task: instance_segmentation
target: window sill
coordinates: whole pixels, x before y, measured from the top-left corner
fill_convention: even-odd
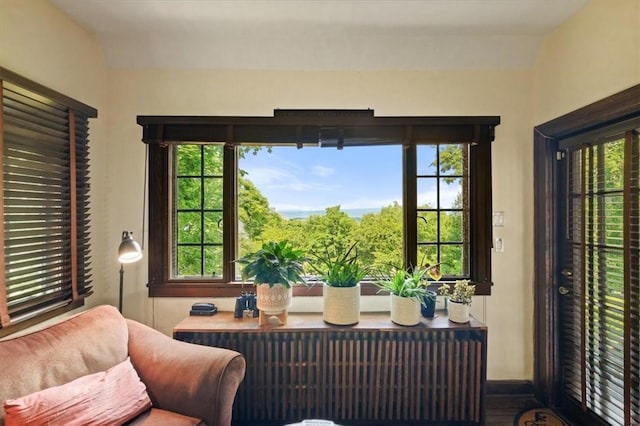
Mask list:
[[[227,283],[218,283],[191,281],[173,281],[157,285],[149,285],[148,297],[237,297],[243,291],[252,291],[255,287],[250,283],[235,282]],[[315,297],[322,296],[322,285],[317,284],[310,286],[299,285],[294,287],[293,295],[298,297],[307,296]],[[387,294],[386,292],[381,292],[377,286],[370,282],[361,283],[361,295],[366,296],[371,296],[378,295],[383,296]],[[484,284],[477,284],[476,291],[476,295],[491,295],[491,286]]]

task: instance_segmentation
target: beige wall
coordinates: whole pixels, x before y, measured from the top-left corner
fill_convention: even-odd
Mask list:
[[[504,240],[505,252],[493,254],[494,295],[474,300],[473,312],[489,325],[489,358],[488,375],[490,379],[531,379],[533,374],[533,309],[532,126],[639,83],[638,0],[593,0],[584,10],[546,39],[533,70],[491,71],[348,71],[326,72],[260,71],[211,71],[106,70],[100,48],[92,37],[43,0],[0,0],[0,65],[53,88],[99,109],[99,118],[91,123],[93,256],[95,294],[89,304],[117,303],[118,265],[115,254],[122,230],[131,230],[141,238],[144,152],[140,127],[134,122],[137,115],[165,114],[222,115],[271,115],[274,108],[373,108],[378,115],[500,115],[503,123],[497,128],[494,146],[494,210],[505,211],[505,226],[493,231]],[[146,262],[125,266],[125,314],[167,332],[186,315],[193,299],[146,298]],[[293,310],[321,310],[318,298],[296,298]],[[366,310],[384,309],[387,300],[370,296],[362,304]],[[223,309],[232,309],[233,299],[213,300]]]
[[[533,105],[533,123],[537,125],[572,111],[640,83],[640,0],[591,0],[591,2],[569,21],[556,30],[544,41],[533,69],[532,97]]]
[[[272,115],[274,108],[373,108],[377,115],[500,115],[503,123],[497,128],[494,146],[494,209],[505,211],[505,226],[495,230],[504,239],[505,253],[495,253],[493,264],[495,281],[494,295],[489,298],[477,298],[473,305],[474,313],[487,322],[490,329],[489,377],[499,379],[532,377],[531,239],[531,226],[526,226],[531,209],[530,191],[531,161],[528,146],[531,134],[529,99],[530,74],[526,71],[370,71],[301,72],[287,71],[203,71],[113,70],[109,73],[109,112],[110,146],[107,163],[110,167],[142,168],[144,153],[140,128],[135,122],[135,115],[185,114],[190,115]],[[152,324],[165,333],[186,315],[193,300],[160,298],[150,302],[146,296],[145,273],[143,265],[127,266],[127,314]],[[128,185],[127,177],[115,170],[110,175],[111,184],[122,189],[129,200],[137,200],[142,192],[138,184]],[[292,310],[321,310],[320,298],[295,298]],[[370,297],[363,301],[363,308],[370,310],[387,309],[387,297]],[[215,301],[221,308],[232,309],[233,299]],[[123,205],[116,203],[109,206],[112,216],[125,209]]]

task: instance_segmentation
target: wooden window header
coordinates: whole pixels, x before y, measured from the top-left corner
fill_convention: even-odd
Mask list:
[[[137,116],[137,123],[143,127],[143,142],[162,145],[179,143],[218,142],[241,144],[295,144],[301,147],[307,144],[334,147],[361,145],[448,143],[488,143],[494,141],[494,129],[500,122],[499,116],[456,117],[375,117],[373,110],[285,110],[275,109],[273,117],[186,116]]]

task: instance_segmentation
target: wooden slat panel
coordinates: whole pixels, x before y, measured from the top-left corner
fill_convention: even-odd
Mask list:
[[[450,422],[461,424],[482,424],[482,391],[485,379],[483,367],[486,341],[486,329],[472,332],[468,329],[428,328],[409,328],[339,329],[328,327],[312,327],[277,329],[256,333],[236,328],[238,321],[231,320],[229,328],[192,331],[173,330],[176,338],[205,345],[225,347],[242,352],[247,360],[247,374],[238,391],[233,412],[234,424],[274,424],[293,423],[305,418],[328,418],[352,424],[364,423],[385,425],[400,422],[411,424],[439,424]],[[216,315],[221,319],[226,318],[224,313]],[[366,323],[366,316],[360,321]]]

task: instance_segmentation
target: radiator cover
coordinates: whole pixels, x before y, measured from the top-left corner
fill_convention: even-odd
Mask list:
[[[212,318],[188,317],[173,330],[176,339],[204,345],[233,349],[243,354],[247,362],[246,376],[238,391],[233,410],[234,424],[279,424],[296,422],[306,418],[323,418],[350,424],[482,424],[484,419],[484,399],[486,376],[486,326],[475,320],[465,325],[451,324],[443,313],[414,327],[402,327],[391,324],[387,314],[363,314],[359,324],[349,327],[331,326],[323,323],[320,315],[290,313],[288,326],[257,327],[257,320],[240,320],[224,313]]]

